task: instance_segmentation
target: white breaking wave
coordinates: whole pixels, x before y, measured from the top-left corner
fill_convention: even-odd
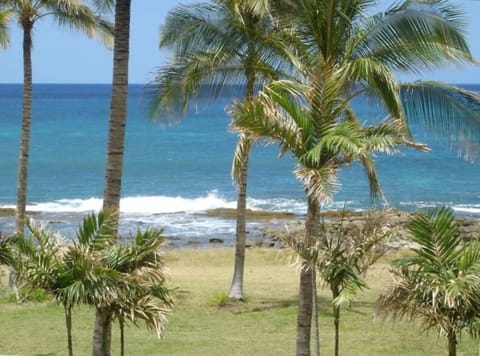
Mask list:
[[[414,209],[433,208],[433,207],[446,206],[450,207],[456,212],[461,214],[470,215],[480,215],[480,204],[457,204],[450,202],[428,202],[421,201],[417,202],[401,202],[400,205],[402,206],[413,207]]]
[[[212,209],[221,208],[236,208],[236,202],[226,200],[218,196],[215,191],[205,196],[193,198],[161,196],[139,196],[122,198],[120,204],[120,212],[128,214],[157,214],[187,212],[200,212]],[[98,212],[102,206],[102,198],[92,198],[85,199],[63,199],[42,203],[32,203],[27,206],[28,211],[51,213],[73,213]],[[14,206],[2,206],[5,208],[14,208]]]

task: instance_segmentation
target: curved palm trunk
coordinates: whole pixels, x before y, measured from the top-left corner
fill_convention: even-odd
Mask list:
[[[310,356],[311,325],[312,317],[312,297],[313,293],[312,270],[305,265],[300,274],[299,301],[297,320],[297,329],[296,352],[296,356]],[[305,226],[304,244],[306,248],[313,244],[315,234],[317,230],[317,226],[319,206],[317,202],[314,198],[308,197],[307,200],[308,204]]]
[[[106,171],[105,175],[103,209],[118,211],[120,206],[121,184],[123,164],[126,119],[127,113],[128,78],[130,19],[131,0],[117,0],[115,7],[115,30],[113,68],[112,99],[111,100],[107,154]],[[111,322],[111,318],[103,315],[97,311],[95,320],[94,343],[92,356],[110,356]]]
[[[112,320],[110,314],[104,310],[97,308],[96,311],[95,327],[94,331],[92,356],[111,356],[111,330]]]
[[[251,142],[244,136],[238,140],[245,140],[246,144],[245,143],[246,148],[244,157],[242,157],[241,170],[237,185],[237,209],[236,232],[235,260],[234,269],[234,273],[231,286],[229,293],[229,298],[233,299],[242,300],[244,297],[243,291],[244,271],[245,257],[246,235],[246,209],[247,187],[248,165],[248,161],[251,148]]]
[[[32,113],[32,63],[31,59],[32,39],[31,35],[33,24],[22,24],[23,28],[23,68],[24,72],[23,93],[22,121],[21,128],[21,138],[18,164],[16,218],[16,233],[23,234],[24,230],[26,206],[27,194],[27,177],[30,142],[30,137]]]

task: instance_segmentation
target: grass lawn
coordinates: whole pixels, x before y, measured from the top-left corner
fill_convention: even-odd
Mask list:
[[[298,274],[276,250],[255,248],[247,251],[245,278],[246,302],[229,304],[220,307],[231,281],[234,249],[205,249],[169,251],[167,255],[173,285],[178,288],[176,304],[167,324],[165,338],[157,339],[154,334],[143,328],[130,327],[126,331],[126,355],[243,355],[293,355],[295,351],[296,303],[298,288]],[[425,335],[417,323],[383,321],[375,317],[375,299],[389,281],[388,266],[381,263],[372,267],[369,277],[370,289],[359,298],[350,308],[342,310],[341,320],[340,355],[447,355],[447,342],[433,331]],[[10,301],[5,295],[0,298],[0,355],[66,355],[66,343],[63,310],[52,302],[38,304],[30,303],[18,305]],[[90,355],[94,318],[94,310],[83,306],[74,309],[73,331],[74,351],[76,355]],[[325,355],[333,355],[333,322],[328,293],[321,291],[319,297],[321,346],[321,352]],[[458,355],[479,355],[479,342],[464,334],[458,346]],[[112,355],[119,354],[119,334],[115,324],[112,345]]]

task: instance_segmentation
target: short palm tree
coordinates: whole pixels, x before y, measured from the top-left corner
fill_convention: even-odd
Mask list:
[[[105,257],[104,263],[106,267],[122,274],[122,279],[117,287],[121,292],[119,298],[109,303],[108,308],[112,313],[112,320],[118,320],[120,326],[121,344],[121,355],[124,355],[124,327],[127,322],[137,325],[139,321],[143,321],[148,328],[154,330],[159,338],[162,334],[167,315],[173,305],[172,290],[166,287],[167,278],[163,256],[160,250],[165,241],[161,230],[148,230],[144,232],[138,231],[131,243],[113,246]]]
[[[462,331],[466,330],[473,336],[478,336],[480,331],[478,322],[480,315],[480,242],[477,240],[465,242],[459,234],[452,208],[442,207],[415,214],[409,223],[409,230],[417,247],[412,248],[412,254],[393,262],[393,284],[379,299],[379,304],[382,311],[396,318],[421,319],[426,330],[435,328],[448,339],[449,356],[455,356],[457,342]]]
[[[105,302],[105,298],[112,300],[117,297],[115,293],[114,282],[119,278],[118,274],[99,266],[100,252],[110,244],[110,234],[111,218],[107,215],[102,213],[97,216],[93,215],[85,218],[76,242],[69,244],[59,236],[27,220],[27,224],[30,234],[24,238],[19,235],[15,240],[15,260],[13,264],[20,284],[30,289],[44,289],[55,297],[56,301],[64,307],[67,335],[68,353],[73,356],[72,331],[72,307],[78,303],[94,305]],[[107,289],[111,293],[99,293]]]
[[[300,231],[288,231],[278,237],[294,252],[291,257],[301,268],[312,268],[319,280],[332,292],[332,304],[335,330],[334,355],[339,356],[340,322],[340,309],[343,304],[349,304],[355,300],[358,293],[368,287],[364,279],[369,267],[388,251],[385,243],[391,234],[391,229],[384,229],[386,221],[384,214],[365,214],[362,223],[349,225],[345,224],[343,215],[341,223],[337,225],[322,225],[318,232],[313,246],[306,247]],[[317,300],[313,299],[314,308]],[[317,320],[316,314],[313,320]]]
[[[161,67],[153,84],[158,88],[155,101],[156,115],[164,115],[172,111],[178,115],[186,109],[191,98],[196,95],[210,95],[216,97],[228,90],[240,88],[245,91],[240,94],[247,102],[267,82],[280,77],[285,73],[285,58],[288,52],[285,48],[285,31],[277,26],[269,12],[270,0],[211,0],[213,1],[179,6],[169,13],[161,33],[160,46],[173,50],[173,58],[170,64]],[[237,202],[236,243],[234,273],[230,290],[229,297],[235,299],[244,299],[243,280],[245,255],[248,157],[253,143],[246,135],[240,135],[233,159],[232,174],[237,184]]]
[[[62,1],[54,0],[39,1],[33,0],[0,0],[0,16],[6,19],[4,13],[8,19],[16,19],[23,31],[23,69],[24,73],[23,88],[23,100],[21,134],[18,170],[17,189],[16,232],[23,233],[25,220],[25,213],[27,198],[27,178],[32,112],[32,63],[31,54],[33,42],[32,33],[37,22],[47,16],[53,17],[59,25],[79,30],[86,33],[89,37],[100,35],[108,44],[112,35],[112,29],[110,24],[95,14],[93,10],[78,0],[66,0]]]
[[[395,153],[398,146],[405,145],[425,150],[424,146],[412,143],[406,120],[416,119],[431,122],[444,122],[449,129],[469,133],[467,126],[475,128],[472,135],[480,133],[476,114],[466,103],[474,102],[478,105],[480,101],[476,93],[436,83],[398,84],[393,74],[396,70],[417,72],[449,62],[471,61],[472,57],[463,36],[461,25],[462,15],[444,1],[412,1],[398,2],[382,13],[369,16],[368,12],[375,2],[370,0],[301,0],[294,2],[285,0],[283,20],[293,27],[302,45],[298,49],[300,66],[297,80],[276,81],[267,87],[256,102],[236,105],[231,111],[234,118],[233,127],[251,137],[280,143],[282,153],[290,151],[299,163],[295,173],[305,188],[307,203],[304,243],[307,247],[312,245],[318,230],[318,214],[322,204],[329,201],[338,188],[337,173],[343,167],[357,160],[363,165],[370,183],[371,197],[381,194],[372,152]],[[310,269],[302,269],[300,280],[299,311],[297,321],[297,355],[309,355],[312,301],[312,278]],[[357,116],[351,105],[352,100],[361,95],[384,107],[386,115],[384,122],[367,121]],[[472,126],[468,126],[466,119],[472,119]],[[416,101],[404,101],[405,97]]]

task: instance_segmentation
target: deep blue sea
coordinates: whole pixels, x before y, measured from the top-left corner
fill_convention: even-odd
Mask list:
[[[228,245],[234,241],[235,221],[203,216],[208,209],[236,206],[236,189],[230,174],[232,156],[238,136],[228,130],[229,118],[224,110],[233,98],[198,99],[192,103],[190,111],[173,126],[149,119],[150,102],[142,85],[131,85],[129,95],[129,105],[121,210],[121,227],[123,232],[131,232],[138,228],[155,227],[161,228],[180,245],[190,242],[204,244],[211,237],[222,237]],[[83,215],[101,208],[110,96],[110,85],[43,84],[34,86],[32,137],[29,173],[28,210],[37,212],[35,219],[68,236],[72,236]],[[480,166],[460,160],[455,150],[450,150],[445,140],[431,140],[419,127],[412,129],[415,138],[430,145],[432,152],[422,153],[407,150],[395,156],[377,156],[376,163],[388,206],[406,210],[414,210],[422,207],[447,204],[453,207],[458,214],[480,217]],[[250,160],[248,205],[250,209],[294,212],[301,216],[306,210],[303,189],[293,176],[294,162],[290,157],[277,158],[278,147],[258,145],[254,149]],[[14,207],[21,114],[21,84],[0,84],[0,208]],[[342,171],[340,178],[342,187],[335,200],[327,209],[370,209],[368,186],[362,169],[355,164]],[[380,115],[377,109],[366,102],[358,101],[355,108],[365,119]],[[8,232],[14,229],[13,217],[1,217],[0,231]],[[261,228],[255,224],[249,224],[248,228],[252,233]]]

